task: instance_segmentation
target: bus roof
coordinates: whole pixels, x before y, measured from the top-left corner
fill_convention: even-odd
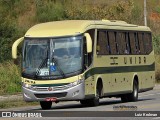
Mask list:
[[[73,36],[84,33],[86,31],[90,29],[96,29],[94,28],[105,29],[114,29],[125,30],[142,31],[151,31],[149,27],[143,26],[139,26],[131,24],[129,24],[123,21],[109,20],[66,20],[64,21],[56,21],[44,23],[38,24],[30,28],[25,35],[25,37],[54,37],[69,36]]]

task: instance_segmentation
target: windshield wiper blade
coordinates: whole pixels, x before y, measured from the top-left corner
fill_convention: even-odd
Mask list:
[[[34,75],[34,77],[35,79],[38,75],[40,71],[40,70],[44,65],[47,61],[48,59],[48,55],[49,49],[47,47],[47,51],[45,52],[47,52],[47,56],[43,59],[40,65],[36,71]]]
[[[63,78],[65,78],[65,75],[61,68],[59,66],[57,61],[53,56],[52,58],[53,62],[54,62],[58,69]]]
[[[48,56],[44,59],[43,59],[40,65],[36,71],[34,75],[34,77],[35,79],[38,75],[40,71],[40,70],[44,65],[47,61],[48,60]]]

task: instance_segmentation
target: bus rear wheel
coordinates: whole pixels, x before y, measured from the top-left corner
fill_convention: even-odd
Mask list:
[[[40,101],[41,108],[44,110],[51,109],[52,103],[51,101]]]
[[[139,100],[138,99],[138,82],[135,80],[133,84],[133,92],[128,95],[128,100],[132,102]]]
[[[121,101],[124,102],[133,102],[138,100],[138,82],[135,80],[133,84],[133,92],[128,94],[122,95],[121,97]]]
[[[128,99],[127,94],[121,96],[121,101],[124,102],[128,102]]]

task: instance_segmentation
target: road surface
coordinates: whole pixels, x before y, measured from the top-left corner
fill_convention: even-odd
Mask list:
[[[145,120],[160,120],[160,85],[156,85],[154,89],[153,90],[142,93],[139,93],[139,98],[137,102],[134,102],[122,103],[120,99],[118,98],[104,98],[100,100],[100,105],[96,107],[88,107],[82,106],[79,102],[75,101],[65,102],[60,102],[57,104],[53,103],[52,106],[53,107],[49,110],[44,110],[48,112],[48,115],[54,114],[58,116],[65,115],[66,117],[54,117],[55,120],[56,119],[60,119],[58,120],[65,119],[71,120],[74,119],[79,119],[77,120],[84,119],[91,120],[102,119],[106,119],[106,117],[98,117],[100,118],[86,116],[84,115],[83,117],[83,113],[89,114],[92,116],[96,114],[96,111],[99,111],[99,113],[104,112],[108,113],[111,111],[117,112],[117,114],[116,115],[122,111],[134,111],[135,114],[137,114],[137,116],[135,115],[136,118],[121,117],[124,116],[122,115],[127,116],[125,115],[130,113],[126,112],[125,114],[123,113],[121,114],[120,117],[111,118],[109,118],[114,120],[117,119],[127,120],[130,119],[137,119],[138,113],[142,111],[146,112],[144,113],[149,113],[146,111],[149,111],[154,114],[158,113],[155,111],[159,111],[158,116],[155,116],[145,117]],[[41,109],[40,106],[34,106],[30,107],[24,107],[5,109],[1,109],[0,111],[30,111],[41,112],[45,111]],[[70,111],[79,112],[79,114],[82,114],[82,117],[67,117],[71,115]],[[46,118],[32,118],[33,120],[35,119],[40,120],[40,119],[44,120],[53,119],[53,118],[50,117]],[[138,119],[144,119],[144,117],[138,117]],[[13,119],[11,118],[4,118],[7,120]],[[16,120],[18,120],[21,118],[16,118]],[[57,112],[60,111],[62,112]],[[86,112],[89,111],[91,112]],[[111,117],[113,116],[108,116]]]

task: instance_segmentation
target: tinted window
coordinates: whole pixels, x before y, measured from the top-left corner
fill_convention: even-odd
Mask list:
[[[144,47],[144,46],[143,33],[138,33],[138,37],[140,49],[140,54],[145,54]]]
[[[138,33],[136,32],[134,33],[135,37],[135,43],[136,49],[135,47],[136,51],[136,54],[140,54],[140,48],[139,44]]]
[[[108,41],[107,32],[105,31],[98,31],[98,35],[97,44],[97,48],[98,54],[104,55],[109,54],[109,48]]]
[[[110,32],[109,30],[108,35],[110,46],[111,54],[117,54],[117,50],[118,52],[117,47],[116,39],[115,34],[116,36],[115,32]]]
[[[136,54],[136,50],[135,47],[136,49],[135,36],[133,32],[130,32],[129,35],[130,42],[131,48],[131,54]]]
[[[128,31],[129,32],[123,31],[115,31],[99,30],[97,34],[97,48],[98,54],[104,55],[113,54],[122,54],[120,55],[127,54],[134,54],[132,55],[139,54],[149,54],[152,50],[152,44],[151,33],[138,32]]]
[[[145,53],[148,54],[152,51],[152,41],[151,34],[149,33],[144,33],[144,37],[145,49]]]
[[[126,49],[127,46],[127,42],[126,44],[127,40],[126,42],[125,32],[117,32],[117,37],[118,47],[120,54],[126,54],[127,50],[126,52],[127,48]]]

